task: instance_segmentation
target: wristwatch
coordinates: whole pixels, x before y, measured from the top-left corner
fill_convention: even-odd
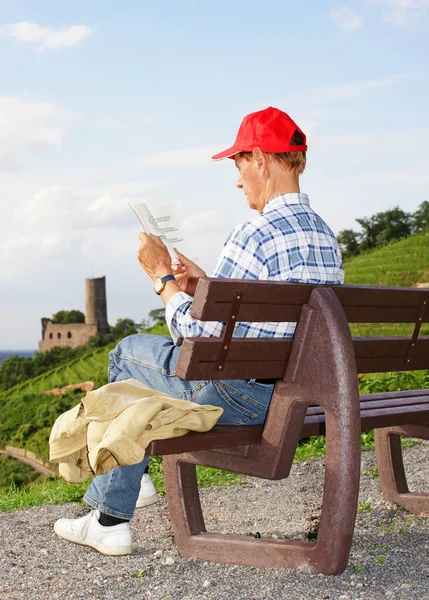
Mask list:
[[[171,280],[174,280],[175,278],[173,274],[169,274],[167,275],[162,277],[155,280],[153,286],[153,288],[156,293],[156,294],[160,295],[164,289],[167,282]]]

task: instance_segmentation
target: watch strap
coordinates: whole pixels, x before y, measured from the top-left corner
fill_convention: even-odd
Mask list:
[[[154,291],[159,295],[162,293],[165,288],[166,283],[171,280],[175,279],[174,275],[172,274],[168,274],[158,279],[155,282],[154,287]]]
[[[160,278],[161,282],[165,285],[168,281],[175,279],[175,276],[173,274],[169,274]]]

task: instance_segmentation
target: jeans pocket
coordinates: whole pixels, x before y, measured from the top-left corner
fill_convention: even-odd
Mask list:
[[[207,381],[200,381],[199,383],[192,388],[188,390],[181,391],[180,394],[180,399],[185,400],[192,402],[197,402],[197,398],[199,393],[211,382]]]
[[[244,425],[257,418],[258,414],[252,410],[252,406],[246,403],[242,395],[234,393],[234,389],[229,386],[227,386],[221,381],[217,381],[212,383],[223,401],[220,405],[225,410],[218,423]]]

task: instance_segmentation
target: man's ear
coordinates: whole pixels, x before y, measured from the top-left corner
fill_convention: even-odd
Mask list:
[[[254,148],[252,152],[253,157],[256,163],[256,164],[261,171],[264,171],[266,167],[268,162],[267,160],[267,156],[262,152],[260,148]]]

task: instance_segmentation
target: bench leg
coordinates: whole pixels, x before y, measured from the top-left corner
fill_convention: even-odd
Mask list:
[[[403,462],[401,442],[401,436],[404,435],[429,440],[429,424],[420,426],[414,425],[383,428],[375,430],[375,441],[377,461],[380,483],[384,497],[388,500],[397,504],[412,513],[429,513],[429,493],[410,492],[408,488]]]
[[[198,459],[198,452],[193,457],[181,455],[172,455],[163,457],[166,492],[172,526],[176,544],[182,557],[192,557],[224,564],[237,564],[273,568],[294,568],[307,572],[323,573],[328,575],[341,573],[346,568],[353,534],[357,503],[357,494],[359,482],[359,462],[349,466],[351,470],[345,479],[344,472],[333,472],[327,463],[325,473],[324,499],[317,542],[293,540],[259,539],[244,535],[207,533],[201,508],[197,485],[195,464],[185,461],[189,459],[196,463]]]
[[[191,556],[188,551],[188,542],[192,536],[197,535],[206,531],[201,507],[196,474],[196,465],[191,463],[180,460],[181,455],[169,455],[163,457],[163,465],[166,494],[170,516],[175,537],[176,543],[182,556]]]

